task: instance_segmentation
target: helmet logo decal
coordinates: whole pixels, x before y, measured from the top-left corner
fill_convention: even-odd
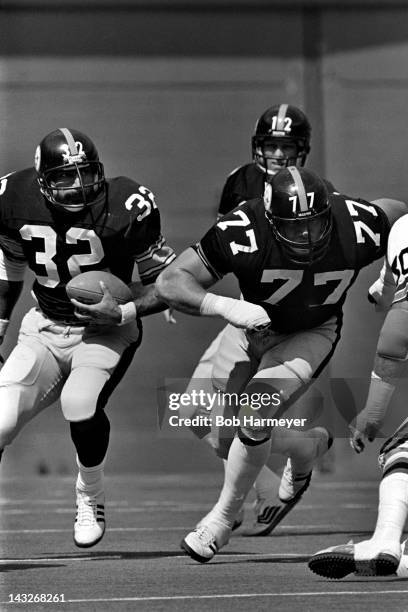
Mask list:
[[[81,162],[86,160],[86,155],[83,149],[83,144],[79,141],[75,142],[76,147],[76,151],[77,152],[73,153],[68,144],[62,144],[61,147],[63,159],[64,162],[69,164]]]
[[[265,209],[269,211],[271,206],[272,194],[272,187],[270,183],[266,182],[264,185],[264,192],[263,197]]]
[[[39,172],[41,161],[41,149],[39,144],[36,148],[35,154],[34,165],[37,172]]]
[[[274,115],[271,120],[271,131],[273,136],[285,136],[291,132],[292,118],[286,115],[288,107],[288,104],[281,104],[279,108],[278,115]]]

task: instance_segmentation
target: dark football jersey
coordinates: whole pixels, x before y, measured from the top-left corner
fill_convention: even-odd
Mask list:
[[[78,322],[73,313],[73,307],[65,292],[65,286],[71,278],[83,272],[93,270],[107,270],[120,278],[127,284],[131,281],[134,263],[138,265],[140,277],[144,285],[153,282],[163,268],[175,258],[174,252],[166,244],[160,229],[160,216],[152,193],[149,189],[126,177],[107,179],[107,193],[106,202],[87,207],[79,212],[69,212],[48,203],[39,190],[35,169],[29,168],[4,177],[0,181],[0,245],[7,260],[19,262],[26,262],[35,275],[33,291],[41,309],[50,319]]]
[[[389,222],[384,212],[378,207],[363,200],[354,200],[346,196],[332,194],[330,198],[333,220],[333,228],[327,253],[322,259],[309,266],[293,263],[284,253],[274,236],[260,199],[246,202],[224,217],[209,230],[195,248],[205,265],[216,279],[231,272],[237,277],[243,297],[247,301],[264,306],[271,319],[271,327],[277,331],[288,333],[317,326],[335,314],[340,316],[347,291],[355,280],[360,269],[384,255],[389,228]]]
[[[256,198],[261,198],[264,196],[265,184],[265,173],[254,163],[250,163],[239,167],[232,172],[228,177],[224,186],[221,197],[219,206],[218,215],[223,216],[235,208],[244,201]],[[329,181],[325,180],[326,185],[330,193],[333,193],[335,190],[334,186]]]

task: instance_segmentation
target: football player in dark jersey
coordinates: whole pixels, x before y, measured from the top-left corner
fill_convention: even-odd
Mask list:
[[[257,120],[251,142],[252,152],[252,162],[241,166],[234,170],[227,179],[223,189],[219,205],[218,218],[228,213],[247,200],[261,197],[266,205],[270,198],[270,181],[279,170],[289,165],[303,166],[310,151],[311,125],[304,112],[295,106],[287,104],[276,104],[265,110]],[[301,494],[290,504],[283,504],[277,495],[280,479],[265,465],[255,483],[254,524],[244,531],[242,535],[253,536],[268,535],[301,499]],[[187,392],[205,389],[209,392],[213,391],[212,384],[212,375],[216,361],[221,355],[230,361],[236,353],[240,339],[236,329],[228,324],[218,335],[201,357],[192,375]],[[232,438],[224,428],[191,427],[195,434],[208,443],[225,462]],[[240,513],[236,524],[237,528],[242,522],[244,513]],[[334,188],[330,181],[325,181],[329,191],[333,192]],[[198,414],[208,415],[208,409],[204,406]],[[304,404],[311,401],[307,396],[301,400]],[[320,460],[329,464],[325,454]],[[327,382],[327,372],[323,377]]]
[[[158,277],[156,284],[159,296],[174,308],[195,315],[220,316],[236,327],[240,333],[239,353],[232,362],[220,360],[218,371],[213,374],[221,392],[235,392],[244,396],[244,404],[237,403],[239,426],[229,452],[223,490],[216,505],[182,541],[182,548],[197,561],[206,562],[228,541],[235,519],[253,483],[275,444],[275,422],[295,399],[300,396],[320,373],[331,357],[339,340],[342,321],[342,308],[348,291],[361,269],[383,255],[391,223],[406,211],[406,204],[392,200],[378,200],[372,203],[337,194],[329,195],[324,181],[311,171],[290,166],[279,171],[271,180],[272,198],[266,210],[257,199],[245,202],[214,225],[194,248],[188,249]],[[300,444],[293,438],[287,448],[288,459],[278,495],[284,502],[291,502],[307,485],[317,456],[330,442],[329,436],[320,436],[318,442],[306,431]],[[213,294],[207,291],[219,278],[232,272],[238,279],[242,295],[240,300]],[[263,395],[271,400],[253,415],[251,402]],[[278,408],[275,403],[276,393],[279,398]]]
[[[71,436],[77,452],[78,476],[76,484],[77,514],[74,529],[74,543],[82,548],[92,546],[102,538],[105,531],[103,469],[109,438],[110,425],[104,409],[109,397],[128,367],[141,340],[141,317],[165,308],[154,293],[154,282],[158,274],[176,256],[161,235],[159,214],[152,191],[127,177],[106,178],[94,144],[88,136],[74,129],[60,128],[48,134],[37,147],[34,167],[9,174],[0,180],[0,344],[3,339],[11,313],[22,287],[25,269],[29,267],[34,275],[33,294],[38,304],[23,317],[17,344],[0,372],[0,450],[9,445],[24,424],[59,398],[65,419],[70,423]],[[85,305],[71,303],[64,288],[71,278],[90,270],[110,271],[131,287],[135,300],[119,306],[105,288],[101,309],[74,310]],[[138,267],[141,283],[131,284],[134,264]]]

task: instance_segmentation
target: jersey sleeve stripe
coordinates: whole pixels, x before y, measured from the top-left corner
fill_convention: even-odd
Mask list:
[[[173,251],[169,246],[165,245],[165,247],[161,249],[152,256],[152,258],[147,261],[144,261],[141,266],[140,263],[137,264],[140,277],[142,281],[148,280],[152,279],[153,280],[157,277],[160,272],[176,258],[176,255]]]
[[[219,280],[224,276],[216,270],[208,260],[206,256],[203,251],[200,243],[198,243],[194,246],[193,247],[194,249],[204,265],[213,277]]]
[[[394,303],[402,301],[407,299],[407,289],[408,279],[405,279],[405,282],[400,284],[395,292],[394,298],[392,303]]]
[[[144,260],[149,259],[150,259],[153,253],[159,249],[160,249],[165,245],[165,241],[164,236],[160,235],[156,242],[149,246],[149,248],[143,252],[136,255],[135,259],[138,263]]]

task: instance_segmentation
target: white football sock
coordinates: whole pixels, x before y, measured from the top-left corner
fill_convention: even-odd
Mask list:
[[[408,513],[408,474],[403,472],[393,472],[382,479],[379,489],[379,502],[377,524],[372,539],[378,541],[385,541],[389,543],[398,543],[399,546]]]
[[[76,460],[78,467],[78,475],[76,483],[77,489],[82,492],[91,493],[95,495],[103,491],[103,480],[105,459],[97,466],[88,467],[82,466],[77,455]]]
[[[226,468],[223,488],[218,501],[212,510],[201,522],[209,525],[219,545],[225,544],[235,520],[236,516],[242,505],[256,478],[269,456],[270,450],[270,439],[258,445],[250,446],[243,444],[239,438],[235,437],[231,445]]]
[[[259,473],[253,486],[255,491],[257,500],[273,500],[277,498],[280,482],[280,478],[266,465],[264,465]],[[224,458],[223,462],[224,468],[224,473],[226,470],[227,462]]]

